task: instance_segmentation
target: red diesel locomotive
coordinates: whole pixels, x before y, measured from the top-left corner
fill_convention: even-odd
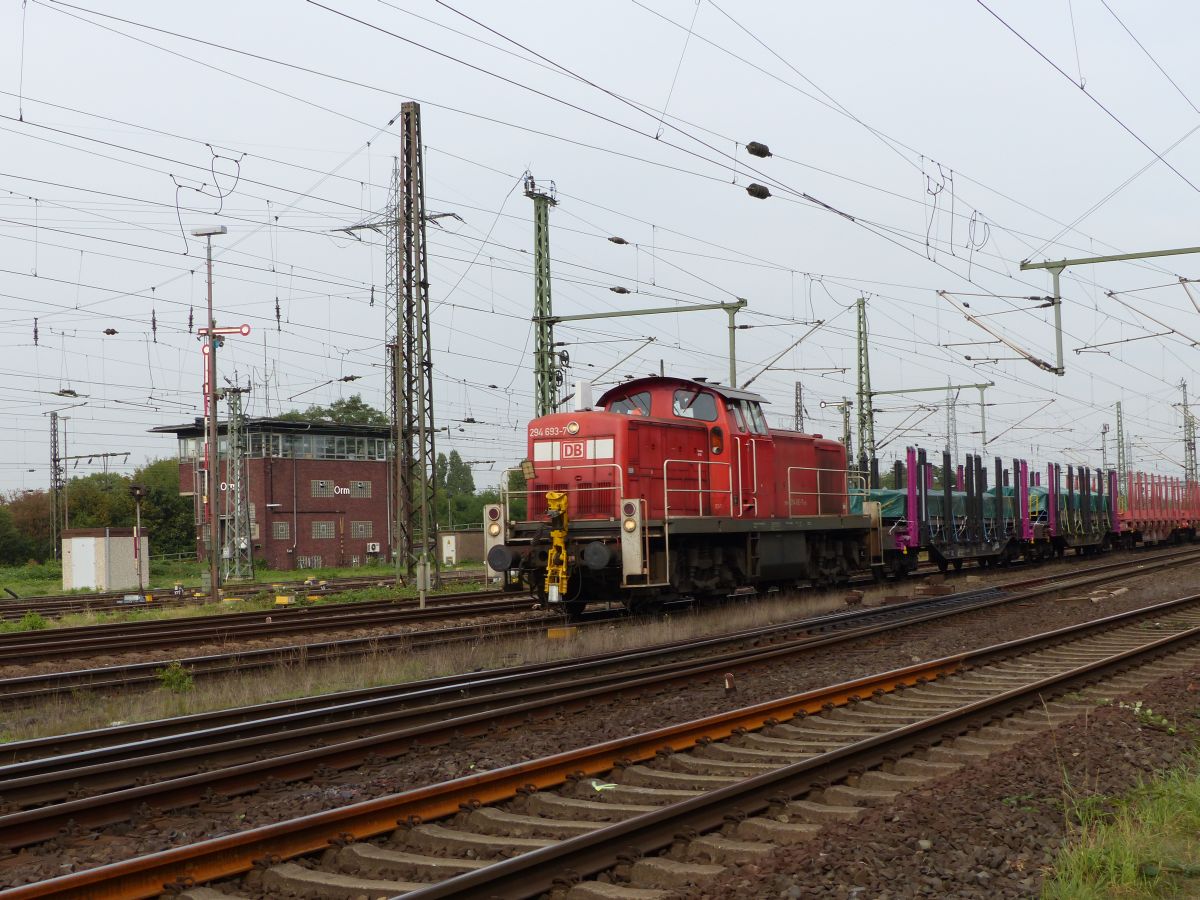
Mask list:
[[[836,582],[868,567],[877,556],[878,516],[850,514],[850,484],[844,445],[821,436],[768,428],[758,395],[701,380],[657,377],[629,381],[603,394],[597,410],[550,414],[529,424],[525,490],[486,510],[489,568],[525,582],[535,592],[574,616],[590,602],[619,600],[631,609],[649,608],[676,597],[716,597],[800,584]]]

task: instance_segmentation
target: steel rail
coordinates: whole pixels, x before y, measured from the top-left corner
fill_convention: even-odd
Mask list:
[[[288,616],[273,611],[258,613],[240,613],[217,617],[213,620],[178,618],[152,622],[129,623],[120,627],[97,625],[73,629],[23,632],[0,638],[0,666],[47,659],[148,649],[163,649],[197,643],[297,634],[310,632],[375,627],[493,613],[518,611],[531,608],[532,600],[526,594],[516,598],[506,596],[429,606],[425,609],[394,605],[390,608],[355,609],[356,604],[343,604],[288,611],[295,614]]]
[[[663,750],[689,748],[702,739],[712,740],[849,702],[873,693],[919,684],[1000,658],[1128,623],[1137,616],[1157,615],[1200,603],[1198,594],[1154,606],[971,651],[714,716],[451,781],[10,889],[6,898],[136,898],[156,896],[167,886],[199,883],[243,874],[259,859],[286,859],[327,849],[331,840],[370,838],[394,829],[397,824],[430,820],[455,813],[463,803],[488,803],[507,799],[524,790],[557,786],[573,776],[600,773],[619,765],[651,758]],[[1009,709],[1028,705],[1049,689],[1063,689],[1200,638],[1200,625],[997,695],[695,798],[449,880],[412,894],[413,898],[527,896],[545,891],[568,870],[584,877],[615,864],[615,854],[635,843],[644,852],[672,842],[684,827],[707,830],[724,823],[731,803],[743,812],[760,810],[784,793],[794,795],[829,779],[831,771],[878,764],[905,745],[944,740],[947,735],[996,718]]]
[[[441,692],[472,693],[523,683],[526,679],[556,673],[575,677],[611,664],[627,665],[678,651],[703,651],[740,642],[759,641],[797,632],[812,634],[875,622],[905,624],[896,620],[916,610],[958,607],[978,593],[980,600],[996,598],[1010,603],[1049,591],[1080,586],[1076,580],[1084,573],[1072,573],[1069,585],[1055,582],[1047,588],[1048,578],[1011,582],[993,589],[921,599],[877,609],[857,609],[742,630],[708,638],[680,640],[634,650],[619,650],[590,656],[528,664],[419,681],[255,705],[9,743],[0,748],[0,755],[15,762],[40,752],[76,762],[90,761],[94,756],[80,752],[95,747],[97,743],[128,745],[134,741],[154,746],[165,736],[185,731],[189,739],[201,740],[209,734],[219,734],[229,726],[265,718],[317,711],[325,715],[364,710],[417,697],[428,699]],[[1001,595],[1001,589],[1040,584],[1040,590],[1015,596]],[[1111,580],[1113,568],[1130,570],[1132,563],[1099,567]],[[1184,559],[1176,557],[1156,561],[1160,565],[1186,563]],[[1155,571],[1138,564],[1131,577]],[[208,658],[182,661],[191,669]],[[145,681],[158,681],[152,671],[144,675]],[[1088,579],[1102,573],[1098,570],[1088,570]],[[104,670],[94,670],[98,682]],[[473,628],[462,632],[473,636]],[[975,607],[953,610],[965,612]]]
[[[405,894],[405,900],[434,900],[451,897],[461,900],[524,900],[562,885],[564,872],[581,879],[616,865],[632,845],[643,854],[669,847],[681,833],[716,831],[733,816],[750,816],[763,811],[782,796],[796,796],[843,777],[853,770],[869,769],[927,743],[934,743],[996,720],[1009,711],[1026,708],[1052,692],[1061,692],[1111,673],[1126,670],[1138,660],[1155,659],[1169,651],[1200,640],[1200,625],[1068,670],[903,727],[883,733],[749,779],[596,830]]]
[[[1027,597],[1103,582],[1116,576],[1108,573],[1127,571],[1130,577],[1200,560],[1200,551],[1193,550],[1156,557],[1148,561],[1124,560],[1058,576],[1044,575],[974,591],[910,601],[875,609],[855,609],[816,618],[813,623],[825,622],[831,628],[845,627],[845,622],[860,623],[874,619],[889,620],[895,616],[891,611],[960,603],[969,594],[1028,586],[1043,589],[1022,594]],[[181,663],[196,675],[216,674],[221,675],[267,667],[282,662],[339,658],[376,652],[387,647],[402,646],[411,632],[367,638],[356,638],[181,659]],[[111,689],[138,684],[155,684],[163,661],[0,679],[0,699],[26,702],[67,690]],[[682,642],[700,649],[713,643],[743,640],[794,627],[794,622],[705,640]],[[1019,599],[1006,596],[996,602]]]
[[[315,585],[292,579],[287,579],[268,582],[253,582],[221,585],[221,594],[225,597],[244,597],[273,590],[277,587],[290,592],[336,592],[363,587],[377,586],[394,589],[394,577],[382,575],[338,576],[321,580]],[[14,598],[0,597],[0,617],[5,617],[4,612],[23,606],[29,611],[52,610],[57,606],[82,606],[120,601],[130,590],[70,594],[34,595]],[[486,575],[482,570],[442,572],[442,582],[482,580]],[[145,593],[163,595],[163,601],[155,600],[155,604],[177,599],[166,589],[148,588]],[[185,592],[194,595],[185,599],[194,600],[201,589],[196,585],[184,587]],[[203,595],[200,599],[211,601],[209,597]]]
[[[265,724],[274,735],[255,734],[253,729],[218,729],[150,742],[142,754],[136,744],[11,764],[0,770],[0,792],[13,803],[50,801],[53,805],[0,816],[0,847],[18,847],[47,839],[68,823],[92,827],[122,820],[144,803],[173,807],[196,802],[212,791],[233,794],[255,789],[265,778],[287,781],[310,777],[317,769],[334,770],[361,765],[364,758],[397,756],[416,745],[444,742],[457,735],[484,733],[502,726],[515,727],[531,716],[584,707],[629,692],[639,692],[714,676],[915,622],[906,620],[828,635],[820,633],[768,648],[753,647],[693,661],[684,660],[580,678],[581,666],[568,665],[569,676],[548,684],[522,685],[498,694],[469,698],[465,684],[450,689],[453,699],[346,720],[327,721],[329,710],[283,717]],[[296,752],[285,752],[296,742],[323,736],[341,741]],[[68,781],[73,790],[94,787],[108,792],[61,802]],[[186,745],[194,741],[204,749],[209,771],[195,772],[195,750]],[[133,775],[155,770],[155,782],[130,787]],[[1138,610],[1095,621],[1103,628],[1108,622],[1149,613]],[[348,735],[372,726],[392,729],[349,740]],[[248,755],[267,751],[279,743],[279,754],[240,763]],[[918,622],[948,614],[944,611],[919,616]],[[417,699],[436,697],[438,692],[415,692]]]

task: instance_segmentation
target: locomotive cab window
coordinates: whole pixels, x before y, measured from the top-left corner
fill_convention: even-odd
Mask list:
[[[686,389],[679,389],[674,393],[673,404],[673,414],[678,417],[694,419],[707,422],[717,421],[718,415],[715,397],[710,393]]]
[[[758,402],[747,400],[731,401],[731,405],[735,410],[735,418],[740,426],[744,423],[752,433],[766,435],[769,431],[764,415]]]
[[[612,401],[607,411],[614,413],[649,416],[651,407],[651,394],[647,392],[640,392]]]

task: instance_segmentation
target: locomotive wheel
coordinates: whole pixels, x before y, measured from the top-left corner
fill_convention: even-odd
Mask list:
[[[964,562],[962,559],[955,559],[952,563],[954,569],[957,573],[962,570]]]
[[[948,562],[944,559],[939,558],[936,562],[937,567],[940,573],[946,573],[949,567]]]

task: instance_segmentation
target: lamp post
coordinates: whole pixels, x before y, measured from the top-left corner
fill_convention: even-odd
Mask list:
[[[223,235],[227,233],[227,226],[220,225],[193,229],[191,235],[206,238],[207,258],[207,330],[206,339],[208,348],[206,401],[207,407],[208,455],[207,463],[206,498],[210,529],[210,536],[208,556],[210,576],[210,598],[219,598],[219,525],[215,487],[219,474],[218,429],[216,399],[216,361],[217,339],[213,309],[212,252],[211,240],[214,235]]]

